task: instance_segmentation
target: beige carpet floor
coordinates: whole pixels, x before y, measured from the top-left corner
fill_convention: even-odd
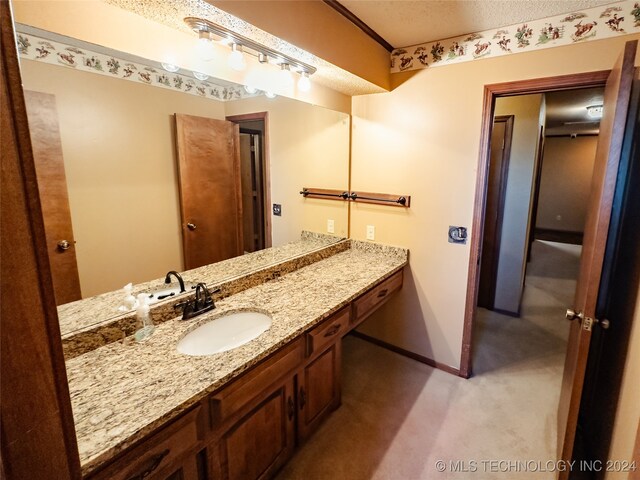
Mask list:
[[[556,412],[569,324],[563,318],[565,308],[571,304],[580,254],[580,247],[536,241],[527,275],[521,318],[515,318],[480,309],[474,334],[474,377],[465,380],[399,355],[354,337],[345,338],[343,348],[342,405],[298,452],[279,474],[278,479],[363,479],[553,479],[555,475],[547,461],[555,459]],[[526,469],[537,472],[516,471]]]

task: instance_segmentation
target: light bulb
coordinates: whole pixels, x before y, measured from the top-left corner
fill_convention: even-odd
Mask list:
[[[228,60],[228,64],[230,68],[237,71],[243,71],[246,67],[246,63],[242,52],[242,48],[240,45],[233,43],[232,46],[232,50],[229,56]]]
[[[303,92],[307,92],[310,91],[311,87],[311,83],[307,72],[302,72],[297,85],[299,90]]]
[[[206,61],[211,61],[216,55],[215,47],[209,33],[205,31],[200,31],[198,40],[195,48],[198,56],[201,60]]]
[[[209,75],[199,72],[195,71],[194,70],[193,75],[194,77],[199,80],[204,81],[208,79],[209,77]]]
[[[254,94],[257,92],[257,88],[254,87],[249,85],[245,85],[247,86],[244,86],[245,91],[249,94]]]
[[[269,91],[265,91],[265,95],[266,97],[271,99],[276,98],[276,94],[273,94],[275,93]]]
[[[164,63],[161,63],[162,68],[169,72],[174,73],[178,71],[179,69],[179,67],[173,64],[162,62]]]
[[[292,87],[294,82],[290,68],[290,64],[283,63],[281,66],[280,81],[283,87],[288,88]]]

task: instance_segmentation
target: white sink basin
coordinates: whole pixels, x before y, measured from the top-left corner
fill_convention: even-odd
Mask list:
[[[227,351],[240,346],[252,340],[270,328],[272,321],[270,317],[262,313],[256,312],[235,312],[219,317],[204,324],[190,332],[177,343],[177,350],[181,353],[194,356],[202,356]]]

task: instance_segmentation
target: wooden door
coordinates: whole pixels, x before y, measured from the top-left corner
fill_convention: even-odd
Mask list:
[[[636,41],[626,43],[624,51],[609,75],[604,92],[604,115],[601,122],[585,228],[580,269],[573,308],[582,318],[577,317],[572,321],[564,369],[558,413],[558,453],[560,460],[571,461],[592,329],[595,325],[596,305],[600,284],[614,192],[616,183],[634,71],[634,62],[637,45]],[[559,479],[567,479],[569,472],[559,472]]]
[[[24,91],[30,133],[47,242],[47,251],[50,263],[56,303],[58,305],[81,299],[81,294],[75,247],[62,149],[55,96],[50,94],[31,91]]]
[[[0,439],[0,477],[15,480],[49,479],[64,480],[81,479],[81,471],[75,431],[49,262],[46,252],[46,241],[24,100],[10,2],[0,1],[0,203],[2,211],[0,217],[0,337]]]
[[[209,447],[210,475],[211,479],[230,480],[251,480],[271,478],[276,471],[289,459],[295,449],[295,420],[294,377],[290,376],[274,388],[271,393],[223,434],[220,439]]]
[[[298,401],[299,408],[298,421],[298,428],[299,438],[302,440],[310,436],[320,425],[332,411],[339,406],[341,398],[340,385],[340,369],[341,340],[338,341],[314,359],[304,368],[299,380]]]
[[[185,269],[191,269],[237,256],[243,254],[242,197],[239,146],[239,127],[232,122],[188,115],[176,114],[176,144],[177,150]]]
[[[494,309],[495,292],[497,276],[503,215],[512,137],[514,116],[495,116],[491,137],[489,170],[486,203],[485,224],[483,236],[483,242],[480,269],[480,277],[478,295],[478,306],[489,309]]]

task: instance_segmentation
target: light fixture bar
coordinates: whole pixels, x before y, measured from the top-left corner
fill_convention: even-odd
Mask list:
[[[317,69],[310,65],[295,59],[263,45],[207,20],[195,17],[187,17],[183,20],[195,33],[205,32],[213,34],[245,48],[255,51],[260,59],[260,54],[276,59],[283,63],[290,65],[292,68],[311,75],[315,73]]]

